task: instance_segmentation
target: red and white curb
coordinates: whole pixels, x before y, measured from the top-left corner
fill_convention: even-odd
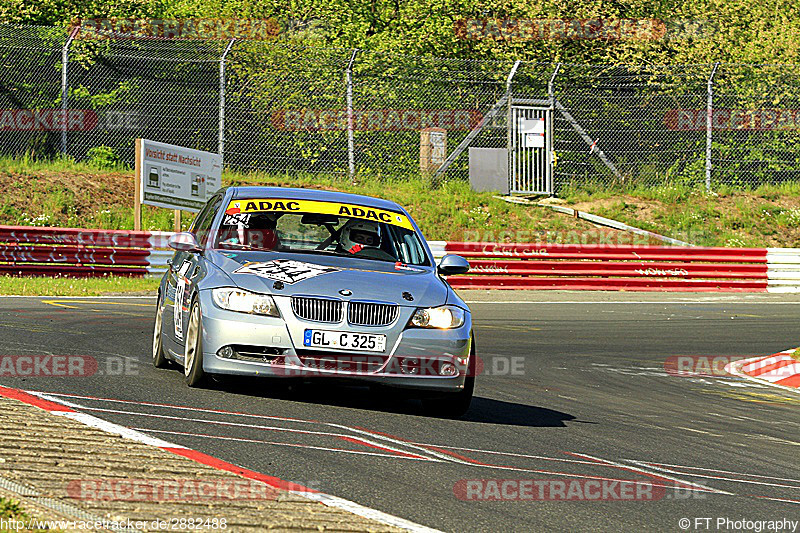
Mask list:
[[[800,392],[800,361],[791,356],[800,348],[781,351],[771,356],[750,358],[733,362],[725,366],[725,371],[734,375],[785,388]]]
[[[330,507],[339,508],[360,516],[388,525],[414,532],[439,533],[437,530],[376,510],[336,496],[331,495],[297,484],[235,465],[198,451],[165,441],[76,410],[72,407],[80,407],[67,401],[55,398],[44,393],[24,391],[0,386],[0,396],[20,401],[44,410],[53,415],[61,416],[77,421],[94,428],[164,450],[190,459],[215,469],[232,473],[248,479],[261,482],[271,487],[309,499]]]

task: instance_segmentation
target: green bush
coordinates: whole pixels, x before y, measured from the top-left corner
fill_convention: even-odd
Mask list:
[[[112,169],[120,166],[120,161],[114,150],[110,147],[103,145],[91,148],[87,153],[87,163],[91,166],[101,169]]]

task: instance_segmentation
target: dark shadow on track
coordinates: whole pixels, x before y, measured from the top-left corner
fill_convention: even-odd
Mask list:
[[[407,392],[387,387],[357,386],[333,382],[304,382],[296,380],[260,378],[226,377],[211,381],[210,387],[228,393],[315,404],[420,416],[427,416],[419,400],[409,397]],[[576,420],[573,415],[545,408],[475,396],[469,410],[459,421],[467,422],[527,427],[567,427],[566,422]]]
[[[566,422],[576,420],[573,415],[545,408],[510,402],[503,401],[480,397],[474,397],[469,410],[461,419],[466,421],[493,424],[532,427],[567,427]]]

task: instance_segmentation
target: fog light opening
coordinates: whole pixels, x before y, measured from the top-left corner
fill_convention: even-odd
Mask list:
[[[233,357],[235,352],[234,351],[231,346],[224,346],[218,350],[217,355],[221,358],[229,359]]]
[[[413,359],[404,358],[400,360],[400,369],[402,374],[411,375],[415,375],[419,373],[419,362]]]
[[[439,370],[440,375],[445,376],[450,376],[448,377],[456,376],[458,373],[456,366],[449,362],[445,362],[440,365]]]

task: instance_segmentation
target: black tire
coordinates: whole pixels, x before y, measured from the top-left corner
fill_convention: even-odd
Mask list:
[[[153,365],[157,368],[166,368],[170,366],[169,360],[165,357],[164,352],[162,336],[163,320],[163,309],[161,297],[159,295],[156,312],[153,336],[152,351],[152,357]]]
[[[476,363],[476,351],[473,337],[468,366],[468,371],[465,380],[464,388],[461,391],[434,398],[427,398],[422,400],[424,410],[428,415],[443,418],[458,418],[466,414],[469,409],[474,394]]]
[[[184,357],[184,371],[186,384],[190,387],[200,387],[205,385],[207,377],[203,369],[202,334],[202,321],[199,302],[194,301],[191,307],[186,331]]]

